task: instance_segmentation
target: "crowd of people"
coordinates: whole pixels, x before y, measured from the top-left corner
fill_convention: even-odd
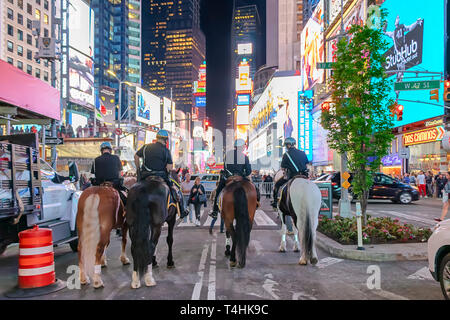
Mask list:
[[[92,123],[82,126],[78,126],[75,130],[69,123],[67,126],[63,125],[56,127],[57,137],[60,138],[89,138],[96,137],[98,138],[107,137],[111,134],[114,135],[114,132],[112,131],[104,124],[101,126],[97,126],[95,135],[94,132],[94,128]],[[42,134],[42,128],[38,130],[36,126],[12,126],[9,134],[18,134],[37,133]]]
[[[411,173],[406,173],[403,175],[399,175],[391,174],[391,177],[406,184],[418,187],[421,198],[430,198],[434,197],[441,198],[443,197],[443,191],[448,181],[447,174],[439,172],[438,174],[434,174],[430,171],[419,171]]]

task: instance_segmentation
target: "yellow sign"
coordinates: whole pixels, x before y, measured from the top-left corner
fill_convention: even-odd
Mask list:
[[[345,181],[342,185],[343,188],[347,189],[352,185],[347,181]]]
[[[350,178],[350,174],[348,172],[344,172],[342,175],[342,177],[346,180]]]

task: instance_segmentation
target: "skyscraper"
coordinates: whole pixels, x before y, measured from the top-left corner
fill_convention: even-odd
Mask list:
[[[140,65],[141,47],[140,35],[141,13],[141,5],[140,0],[110,1],[96,0],[92,0],[91,5],[95,13],[95,52],[94,56],[95,68],[95,84],[96,90],[102,86],[107,86],[119,90],[119,81],[106,71],[112,70],[121,81],[126,81],[140,86],[141,82],[141,69]],[[125,112],[133,99],[134,94],[128,94],[129,90],[124,84],[122,90],[122,116],[126,119],[129,115]]]
[[[159,96],[172,97],[176,104],[176,108],[185,112],[190,112],[193,104],[193,83],[198,77],[199,68],[205,59],[206,45],[206,40],[200,28],[200,13],[199,0],[180,0],[176,2],[161,0],[150,0],[143,3],[143,14],[142,38],[143,44],[142,64],[143,72],[143,87]]]

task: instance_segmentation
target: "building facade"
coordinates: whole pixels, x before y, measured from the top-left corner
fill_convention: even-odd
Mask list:
[[[44,59],[35,59],[35,56],[38,51],[38,42],[37,38],[33,33],[33,28],[32,21],[39,21],[40,30],[40,37],[51,37],[52,15],[51,0],[34,1],[30,0],[2,0],[0,3],[0,58],[21,70],[55,87],[59,87],[58,73],[55,79],[51,79],[51,63]]]

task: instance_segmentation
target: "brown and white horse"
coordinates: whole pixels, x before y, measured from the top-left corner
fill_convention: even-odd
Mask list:
[[[257,191],[254,185],[249,181],[241,177],[233,176],[227,179],[226,185],[221,194],[219,200],[219,205],[226,229],[226,248],[225,255],[230,257],[230,266],[233,267],[237,266],[241,268],[245,267],[246,259],[246,252],[250,239],[250,234],[255,213],[258,206],[257,195]],[[236,247],[238,255],[238,265],[236,262]],[[230,252],[230,236],[232,240],[232,247]],[[233,224],[236,218],[236,230]]]
[[[83,192],[79,200],[76,223],[79,237],[78,252],[81,284],[86,284],[90,282],[89,277],[92,277],[94,288],[99,288],[104,286],[101,276],[101,267],[107,265],[106,258],[106,249],[110,242],[110,235],[112,229],[122,228],[122,250],[120,258],[121,262],[125,265],[129,264],[130,262],[125,253],[128,226],[125,220],[125,211],[119,195],[118,191],[109,184],[105,184],[101,186],[94,186],[90,187]]]

